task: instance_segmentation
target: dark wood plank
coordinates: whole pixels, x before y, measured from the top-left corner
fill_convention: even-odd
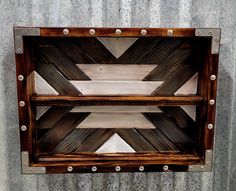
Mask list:
[[[37,120],[36,125],[38,129],[49,129],[60,119],[69,112],[72,108],[70,107],[51,107]]]
[[[90,105],[147,105],[168,106],[190,105],[201,105],[205,103],[205,101],[203,97],[199,96],[157,96],[159,97],[153,96],[115,96],[111,97],[105,96],[97,96],[99,97],[91,96],[82,96],[78,97],[68,96],[52,96],[44,95],[42,96],[31,96],[31,102],[35,105],[41,105],[62,106],[69,106]]]
[[[95,132],[97,130],[95,129],[74,129],[64,140],[55,147],[51,153],[61,153],[68,154],[74,151],[82,145],[87,139],[90,135],[90,134]]]
[[[195,69],[192,66],[188,65],[184,65],[175,70],[173,74],[168,77],[157,89],[152,92],[152,95],[172,95],[183,85],[196,73]]]
[[[146,113],[142,114],[155,126],[156,126],[156,129],[154,131],[157,129],[163,133],[175,146],[181,150],[187,150],[192,146],[193,142],[193,140],[186,135],[174,122],[163,113]]]
[[[49,64],[37,63],[36,67],[36,71],[55,89],[60,95],[67,95],[76,96],[81,95],[81,92],[72,85],[52,64]]]
[[[151,129],[136,129],[137,132],[141,135],[153,146],[160,152],[179,152],[179,150],[159,129],[155,129],[155,131]]]
[[[65,139],[68,134],[74,129],[78,126],[78,124],[82,122],[89,114],[90,113],[68,113],[68,114],[63,116],[51,129],[51,130],[46,133],[38,143],[38,152],[41,153],[46,153],[50,152],[54,148],[64,139]]]
[[[165,81],[170,75],[174,73],[177,68],[185,63],[187,58],[189,58],[191,54],[191,49],[175,49],[166,59],[166,61],[160,62],[159,63],[157,67],[144,77],[143,81]]]
[[[62,74],[68,79],[71,80],[90,80],[90,78],[82,71],[67,57],[59,50],[55,47],[44,47],[39,49],[41,56],[43,56],[47,59],[49,63],[53,64],[60,72]]]
[[[112,129],[96,129],[96,130],[92,132],[82,144],[74,151],[75,153],[84,152],[94,152],[102,146],[107,140],[108,139],[114,134],[114,130]]]
[[[111,53],[98,39],[93,37],[94,38],[76,38],[75,41],[76,45],[78,46],[97,63],[102,64],[102,63],[107,64],[109,64],[116,63],[116,59]],[[80,60],[76,60],[79,61],[76,63],[81,63],[81,61]]]
[[[153,151],[157,151],[149,142],[134,129],[116,129],[116,133],[125,141],[137,152]]]

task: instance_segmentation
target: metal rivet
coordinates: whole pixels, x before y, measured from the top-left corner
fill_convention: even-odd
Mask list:
[[[201,169],[204,169],[204,166],[201,166]]]
[[[97,167],[95,166],[93,166],[92,169],[93,172],[97,171]]]
[[[19,104],[20,107],[24,107],[25,106],[25,102],[24,101],[20,101]]]
[[[119,35],[121,34],[121,30],[120,29],[116,29],[116,34]]]
[[[115,169],[116,171],[120,171],[121,169],[121,167],[120,166],[116,166]]]
[[[202,34],[201,33],[201,31],[198,31],[198,35]]]
[[[168,165],[164,165],[163,170],[166,170],[164,171],[168,170]]]
[[[217,41],[218,41],[218,37],[215,37],[214,40]]]
[[[23,30],[23,33],[26,33],[26,30]]]
[[[94,29],[90,29],[89,31],[90,35],[95,35],[95,30]]]
[[[43,171],[45,171],[45,168],[40,169]]]
[[[212,35],[214,33],[211,31],[209,31],[209,34]]]
[[[146,35],[147,33],[147,31],[143,29],[141,31],[141,35]]]
[[[21,39],[21,36],[18,36],[16,37],[18,41],[19,40]]]
[[[39,33],[39,30],[35,30],[36,33]]]
[[[27,129],[28,128],[24,125],[21,126],[21,131],[26,131]]]
[[[144,171],[144,166],[140,166],[139,169],[139,171]]]
[[[214,81],[215,79],[216,81],[216,76],[215,75],[211,75],[210,78],[210,80]]]
[[[64,35],[68,35],[69,34],[69,30],[67,29],[63,29],[63,33]]]
[[[214,53],[218,53],[219,52],[215,49],[214,48]]]
[[[19,81],[23,81],[24,80],[24,76],[23,75],[19,75],[18,78]]]
[[[190,166],[190,170],[193,170],[193,168],[194,167]]]
[[[209,99],[209,104],[212,105],[216,104],[215,103],[215,102],[212,98],[210,101]]]
[[[73,171],[73,167],[72,166],[68,166],[67,171],[72,172]]]
[[[173,30],[167,30],[167,34],[168,36],[172,36],[173,34]]]
[[[210,161],[207,161],[207,165],[210,165]]]
[[[18,53],[22,53],[23,52],[21,48],[17,48],[16,52]]]
[[[213,128],[213,124],[208,124],[208,129],[212,129]]]

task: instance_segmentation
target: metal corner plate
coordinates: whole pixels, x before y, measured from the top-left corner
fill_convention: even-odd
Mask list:
[[[23,54],[23,36],[40,36],[40,28],[25,28],[18,27],[14,28],[14,33],[15,53],[17,54]]]
[[[22,151],[22,160],[21,158],[22,162],[22,173],[25,174],[45,174],[46,172],[46,167],[30,167],[29,164],[29,155],[28,151]]]
[[[212,171],[212,167],[213,151],[211,150],[206,150],[205,155],[205,160],[204,165],[189,165],[188,171],[189,170],[191,172],[199,171],[200,172],[208,172]]]
[[[213,54],[219,54],[220,41],[221,31],[219,28],[208,28],[210,29],[204,28],[199,28],[195,30],[195,36],[206,37],[212,37],[211,52]]]

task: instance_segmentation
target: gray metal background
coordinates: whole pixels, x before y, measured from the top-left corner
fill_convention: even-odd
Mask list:
[[[175,190],[182,191],[207,190],[221,191],[236,190],[236,173],[235,169],[236,165],[236,151],[235,147],[236,139],[236,131],[235,127],[236,123],[235,77],[236,71],[235,65],[236,55],[236,43],[235,39],[236,27],[236,0],[230,0],[129,0],[82,0],[78,1],[74,0],[0,0],[0,117],[0,191],[61,191],[80,190],[84,191],[99,190],[135,190],[140,191],[145,190],[159,190],[170,191]],[[148,173],[94,174],[56,175],[21,175],[20,170],[20,154],[17,109],[15,69],[12,32],[13,25],[34,26],[88,26],[111,27],[222,27],[222,32],[221,49],[220,53],[219,86],[217,105],[217,122],[215,152],[215,160],[213,172],[203,173]]]

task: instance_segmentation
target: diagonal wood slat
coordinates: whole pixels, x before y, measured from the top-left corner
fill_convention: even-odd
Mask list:
[[[45,153],[52,151],[52,149],[56,147],[61,141],[65,139],[68,134],[74,129],[75,129],[77,125],[85,119],[89,114],[90,113],[82,113],[78,114],[73,113],[69,113],[65,115],[58,121],[56,123],[51,129],[51,130],[46,133],[40,140],[38,145],[39,147],[39,151]]]
[[[179,152],[179,150],[160,130],[159,132],[159,129],[152,130],[146,129],[136,129],[139,134],[140,134],[152,145],[160,152]]]
[[[38,63],[36,66],[36,70],[51,86],[61,95],[71,95],[77,96],[81,94],[81,92],[77,89],[61,74],[52,64],[48,64]]]
[[[193,68],[192,66],[188,65],[183,65],[176,69],[174,73],[165,80],[156,90],[152,92],[152,95],[163,95],[161,94],[171,95],[175,93],[185,82],[193,76],[196,72]]]
[[[174,50],[166,60],[165,62],[160,62],[157,67],[144,77],[143,81],[163,81],[167,79],[168,79],[169,76],[174,73],[177,68],[181,65],[182,65],[186,62],[187,58],[189,58],[191,54],[191,50],[189,49],[176,49],[178,50]]]
[[[152,122],[156,127],[157,128],[152,131],[157,131],[157,129],[163,133],[168,139],[180,149],[182,150],[186,148],[186,146],[190,147],[193,143],[193,140],[188,136],[168,117],[163,113],[144,113],[144,116]]]
[[[148,151],[156,151],[156,149],[142,136],[138,133],[136,129],[116,129],[117,134],[133,148],[136,152],[141,151],[139,152]]]
[[[95,38],[79,38],[75,39],[75,42],[77,46],[78,46],[97,63],[103,64],[116,63],[116,59],[111,53],[98,39],[94,37]],[[77,59],[77,63],[81,63],[81,61]]]
[[[68,154],[74,151],[75,150],[83,144],[87,139],[90,135],[90,134],[95,132],[97,130],[95,129],[74,129],[66,138],[53,149],[52,153],[61,153]]]
[[[90,78],[82,71],[68,58],[60,51],[55,47],[42,47],[44,48],[40,48],[40,52],[48,61],[49,62],[53,64],[66,78],[70,80],[90,80]]]
[[[109,138],[114,134],[114,130],[112,129],[96,129],[95,131],[91,133],[89,137],[87,137],[87,138],[74,152],[78,153],[79,152],[94,152],[102,146],[107,140]]]

